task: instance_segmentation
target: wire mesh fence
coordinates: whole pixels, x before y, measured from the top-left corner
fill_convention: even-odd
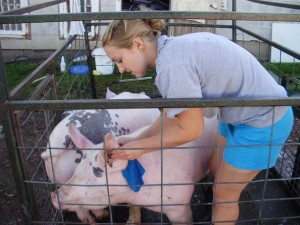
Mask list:
[[[142,224],[169,224],[172,219],[186,216],[192,208],[193,224],[211,224],[211,213],[214,200],[211,188],[214,183],[210,174],[197,175],[195,180],[180,180],[179,167],[185,162],[184,158],[192,154],[193,150],[198,149],[197,153],[217,147],[213,142],[172,149],[172,154],[179,155],[175,165],[168,166],[168,153],[170,149],[161,149],[157,153],[157,159],[149,168],[147,178],[139,194],[134,194],[122,179],[112,179],[114,166],[110,165],[104,152],[108,149],[102,136],[109,131],[114,132],[116,136],[130,133],[137,128],[127,128],[134,125],[131,119],[127,119],[130,124],[122,127],[118,119],[126,114],[133,116],[132,108],[140,109],[146,107],[148,112],[155,109],[156,117],[161,116],[161,109],[171,107],[218,107],[239,106],[240,102],[231,100],[225,101],[203,101],[195,100],[190,102],[161,100],[157,101],[138,100],[133,102],[118,100],[114,102],[107,100],[93,102],[93,84],[89,75],[73,72],[72,68],[84,68],[88,63],[88,52],[84,40],[74,36],[35,70],[29,76],[25,83],[11,91],[8,104],[2,104],[7,131],[8,145],[15,163],[17,178],[20,184],[18,188],[22,202],[25,206],[26,222],[30,224],[80,224],[95,221],[99,224],[124,224],[131,215],[139,215],[139,206],[143,207],[142,212]],[[274,169],[264,170],[250,183],[242,194],[239,204],[241,213],[238,224],[300,224],[299,207],[299,175],[300,171],[299,158],[299,130],[298,107],[300,103],[298,98],[291,98],[283,101],[269,100],[270,105],[293,105],[295,118],[293,131],[282,149],[281,154]],[[77,149],[70,139],[70,132],[68,126],[74,121],[86,137],[98,125],[101,139]],[[298,84],[297,74],[285,74],[280,67],[273,70],[273,64],[265,66],[275,78],[286,87],[292,97],[297,90]],[[253,53],[261,62],[265,63],[264,49],[268,48],[269,43],[257,37],[258,49]],[[64,140],[61,146],[51,143],[51,136],[56,132],[55,127],[65,119],[63,132],[57,132],[56,139]],[[63,55],[66,61],[66,70],[61,72],[58,66]],[[257,106],[262,103],[267,106],[268,101],[263,102],[253,99],[243,105],[251,104]],[[51,154],[47,165],[40,155],[47,151]],[[58,163],[56,155],[66,154],[64,163]],[[90,143],[77,133],[72,141],[81,140],[85,143]],[[150,124],[144,113],[139,113],[141,122]],[[60,177],[72,168],[70,174],[60,181]],[[85,120],[89,128],[85,130],[80,126]],[[102,183],[92,179],[93,175],[102,178]],[[22,94],[26,88],[31,89],[27,97]],[[217,130],[219,120],[215,118],[216,122],[213,130]],[[239,27],[242,35],[249,32]],[[42,74],[46,67],[51,74]],[[151,90],[150,95],[158,97],[156,92]],[[271,17],[271,15],[261,15],[262,19]],[[247,48],[245,40],[239,44]],[[31,83],[38,83],[35,87],[31,88]],[[128,17],[141,16],[138,14],[132,14]],[[149,12],[149,17],[158,16]],[[138,90],[139,86],[135,84],[134,90]],[[97,220],[97,216],[105,216]],[[102,163],[100,168],[96,163]],[[120,169],[117,176],[121,176]],[[104,84],[99,82],[99,87]],[[80,100],[88,100],[84,103]],[[188,160],[194,161],[193,157]],[[158,213],[162,211],[166,214]]]

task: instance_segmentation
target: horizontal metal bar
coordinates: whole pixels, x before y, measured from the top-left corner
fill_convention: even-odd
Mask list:
[[[226,28],[231,29],[234,27],[231,25],[227,25],[213,24],[209,24],[193,23],[167,23],[167,26],[170,27],[174,26],[175,27],[179,26],[182,27],[201,27],[218,28]]]
[[[169,27],[173,26],[190,27],[205,27],[222,28],[227,28],[232,29],[232,25],[228,25],[210,24],[194,23],[190,23],[193,21],[189,21],[189,23],[178,23],[168,22],[167,25]],[[107,26],[111,23],[107,22],[98,22],[100,23],[94,22],[86,22],[86,26]]]
[[[237,29],[254,37],[274,47],[286,53],[295,58],[300,60],[300,54],[297,52],[291,50],[282,45],[278,44],[279,43],[274,42],[262,37],[261,36],[250,31],[239,26],[236,26]]]
[[[58,14],[36,15],[10,15],[6,16],[0,15],[0,24],[21,23],[37,23],[50,22],[73,21],[107,20],[124,19],[149,19],[153,18],[168,19],[197,19],[220,20],[236,20],[259,21],[279,21],[300,22],[300,14],[288,14],[256,13],[234,12],[215,12],[193,11],[149,11],[145,12],[135,11],[128,12],[108,12],[78,13]]]
[[[175,98],[170,99],[117,99],[113,100],[109,99],[73,100],[52,100],[42,101],[38,100],[24,101],[6,101],[4,104],[5,110],[57,110],[80,109],[111,109],[144,108],[185,108],[208,107],[242,107],[253,106],[251,107],[260,106],[285,106],[289,105],[294,106],[300,106],[300,97],[291,97],[287,98],[271,98],[249,99],[226,98],[210,99],[188,98],[183,98],[179,99]]]
[[[284,8],[299,9],[300,9],[300,5],[283,3],[275,2],[266,1],[258,0],[248,0],[248,1],[261,4],[275,6]]]
[[[1,15],[18,15],[27,13],[44,8],[61,3],[68,1],[69,0],[55,0],[57,1],[52,1],[44,3],[32,5],[30,6],[24,7],[9,11],[1,13],[0,14]]]

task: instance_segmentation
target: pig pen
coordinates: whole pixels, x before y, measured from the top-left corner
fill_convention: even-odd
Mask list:
[[[67,42],[63,48],[59,49],[44,62],[39,69],[31,74],[26,81],[21,83],[16,90],[8,91],[3,62],[1,68],[1,119],[4,126],[6,143],[17,187],[18,197],[23,208],[24,224],[82,224],[73,212],[63,212],[55,209],[52,205],[50,197],[50,192],[55,190],[59,186],[49,181],[45,170],[44,163],[39,156],[45,151],[49,136],[56,124],[64,118],[69,110],[92,109],[154,108],[191,107],[218,107],[241,106],[264,106],[292,105],[294,109],[295,121],[293,132],[282,150],[282,154],[275,167],[269,170],[263,171],[253,180],[243,193],[240,200],[241,213],[238,224],[299,224],[300,219],[299,208],[299,145],[299,131],[298,108],[300,101],[299,97],[291,97],[285,100],[279,99],[227,100],[213,99],[200,101],[196,99],[184,100],[176,99],[172,100],[152,99],[148,101],[136,100],[127,100],[114,101],[102,99],[92,99],[96,97],[105,98],[96,95],[92,77],[86,76],[74,76],[67,72],[61,76],[57,74],[52,63],[60,59],[62,54],[66,55],[65,49],[71,44],[74,49],[68,58],[76,58],[81,55],[90,53],[86,47],[83,41],[74,36]],[[209,175],[195,184],[195,190],[191,203],[194,224],[210,224],[211,207],[213,203],[213,197],[208,189],[213,182]],[[128,208],[126,204],[108,206],[109,217],[96,223],[100,224],[124,224],[128,216]],[[86,14],[84,20],[88,20],[97,16],[97,19],[132,18],[157,17],[161,15],[149,12],[142,15],[138,14],[111,13],[108,18],[105,14]],[[199,13],[178,13],[173,14],[163,13],[163,18],[170,19],[178,17],[183,18],[195,17],[211,19],[232,19],[227,12],[219,16]],[[142,209],[142,224],[168,224],[169,222],[165,215]],[[47,67],[53,68],[51,72],[25,99],[23,95],[24,91],[32,81],[39,78],[39,73]],[[260,41],[290,54],[297,59],[300,59],[299,54],[293,53],[281,46],[263,39],[247,30],[237,26],[232,26],[228,29],[236,29],[250,35],[254,35]],[[299,16],[292,20],[289,16],[283,17],[276,17],[276,15],[268,15],[269,20],[279,20],[300,21]],[[287,89],[299,81],[285,76],[289,80]],[[62,19],[76,20],[75,16],[69,15],[64,18],[57,15],[58,20]],[[19,19],[12,16],[7,16],[7,23]],[[172,24],[168,26],[190,26],[187,24]],[[245,19],[245,15],[239,14],[236,19]],[[47,18],[40,18],[40,22],[47,22]],[[250,18],[257,21],[256,14]],[[24,19],[31,18],[27,15]],[[189,25],[195,27],[195,23]],[[261,58],[258,53],[257,58]]]

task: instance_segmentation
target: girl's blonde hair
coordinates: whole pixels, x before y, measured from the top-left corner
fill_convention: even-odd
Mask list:
[[[150,19],[148,20],[145,19],[141,20],[116,20],[111,23],[108,27],[102,39],[102,43],[103,47],[107,45],[113,46],[119,48],[131,48],[134,38],[138,37],[144,40],[148,41],[152,41],[156,39],[160,34],[162,30],[165,26],[165,21],[161,19]]]

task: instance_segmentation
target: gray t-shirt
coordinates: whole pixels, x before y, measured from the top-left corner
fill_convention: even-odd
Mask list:
[[[271,76],[261,65],[251,53],[224,37],[210,33],[203,32],[199,33],[193,33],[175,37],[160,36],[158,40],[158,56],[156,60],[156,84],[163,98],[216,98],[220,97],[224,98],[228,97],[241,98],[278,97],[287,97],[287,93],[283,87],[277,84]],[[234,124],[244,123],[256,127],[264,127],[272,125],[273,107],[222,107],[220,113],[221,120],[227,123]],[[285,113],[288,107],[276,107],[274,118],[276,123]],[[170,109],[168,111],[168,116],[173,117],[186,109]]]

